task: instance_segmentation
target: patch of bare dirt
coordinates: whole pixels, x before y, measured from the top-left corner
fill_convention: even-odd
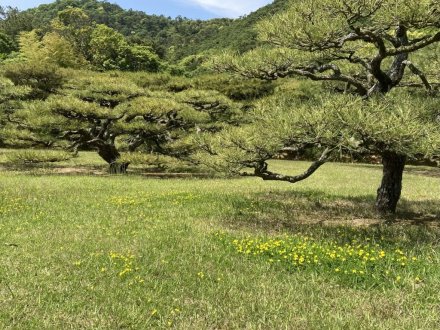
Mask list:
[[[51,172],[55,174],[62,174],[66,175],[73,174],[71,175],[78,174],[82,174],[97,175],[101,175],[105,174],[103,171],[91,170],[92,169],[73,167],[63,167],[61,168],[54,168]]]

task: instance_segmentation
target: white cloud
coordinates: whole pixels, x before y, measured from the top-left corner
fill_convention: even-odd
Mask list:
[[[234,17],[238,17],[251,12],[271,2],[271,0],[181,0],[181,2],[191,3],[199,6],[203,8],[220,16]]]

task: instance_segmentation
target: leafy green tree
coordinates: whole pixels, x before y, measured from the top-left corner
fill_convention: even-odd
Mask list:
[[[383,110],[375,114],[378,119],[390,124],[384,128],[378,120],[376,130],[386,129],[381,139],[375,139],[374,125],[362,136],[356,137],[357,132],[353,129],[352,134],[355,142],[359,138],[359,148],[368,144],[368,150],[380,155],[383,161],[383,178],[377,194],[376,207],[380,213],[394,213],[401,194],[403,170],[408,157],[415,157],[417,153],[403,147],[406,142],[405,128],[400,121],[407,125],[406,131],[410,132],[413,124],[421,128],[425,122],[419,118],[412,118],[409,113],[404,116],[399,112],[410,103],[394,104],[389,110],[368,99],[379,99],[388,104],[386,98],[394,88],[407,85],[425,87],[431,95],[438,86],[438,75],[433,72],[423,72],[421,67],[430,68],[434,66],[415,62],[440,40],[440,0],[409,1],[401,0],[368,0],[364,1],[346,0],[310,0],[306,1],[291,1],[287,10],[259,23],[258,28],[260,38],[268,45],[240,56],[225,54],[213,64],[218,70],[235,72],[245,77],[275,80],[285,77],[298,76],[333,84],[334,90],[359,96],[365,100],[366,106],[353,102],[353,118],[358,108],[371,110],[371,104]],[[265,162],[266,155],[261,155],[261,161],[254,161],[255,175],[267,180],[299,181],[269,171]],[[312,167],[308,174],[313,173],[328,157],[337,145],[332,138],[322,157]],[[425,144],[438,136],[429,134],[423,135]],[[316,147],[327,143],[312,140],[311,145]],[[420,104],[411,104],[416,107],[425,109],[422,100]],[[397,141],[387,141],[386,135],[395,137]],[[289,108],[294,112],[297,104],[292,103]],[[425,154],[421,146],[419,157]],[[298,176],[302,180],[310,175]],[[303,137],[307,142],[309,134]],[[432,120],[436,117],[425,115]],[[313,136],[313,129],[309,132],[305,131]],[[415,143],[414,148],[421,144]]]
[[[28,32],[23,32],[19,38],[20,51],[19,55],[23,60],[34,63],[38,66],[42,66],[46,65],[53,66],[57,66],[67,68],[77,68],[88,65],[86,61],[82,56],[82,55],[76,52],[72,44],[67,39],[54,32],[47,33],[41,39],[36,30]]]
[[[131,71],[141,71],[156,72],[160,71],[161,67],[161,62],[159,57],[150,47],[141,45],[134,45],[125,49],[125,61],[127,69]]]
[[[89,50],[93,27],[93,22],[83,10],[79,8],[68,8],[58,12],[56,18],[52,20],[51,25],[52,30],[68,41],[74,48],[76,52],[86,60],[91,60]]]
[[[0,6],[0,29],[6,34],[13,39],[18,36],[21,32],[27,31],[31,31],[33,28],[33,18],[30,14],[25,12],[21,12],[16,8],[9,6]]]
[[[73,47],[74,51],[81,59],[90,60],[90,45],[91,34],[93,30],[94,23],[82,9],[69,7],[56,13],[57,17],[52,20],[50,24],[50,29],[69,43]]]
[[[39,36],[36,30],[33,30],[28,32],[22,32],[19,36],[18,40],[20,53],[26,59],[33,62],[39,63],[43,58],[43,57],[40,51],[41,47],[41,41]]]
[[[55,65],[65,68],[78,68],[87,66],[88,64],[84,57],[79,53],[76,52],[74,47],[68,40],[58,34],[59,33],[52,32],[46,34],[43,38],[41,42],[41,49],[40,51],[44,57],[44,62]]]
[[[92,63],[98,67],[103,69],[110,70],[120,69],[126,66],[125,59],[125,54],[128,44],[123,35],[111,28],[102,24],[96,26],[91,35],[90,46],[90,51],[92,59]]]
[[[121,132],[114,126],[124,117],[114,109],[122,103],[134,97],[141,95],[142,90],[125,80],[98,76],[87,76],[84,72],[80,72],[70,80],[60,94],[53,94],[47,99],[24,103],[21,109],[15,112],[10,130],[18,126],[25,129],[17,133],[16,140],[32,141],[31,146],[48,146],[68,149],[75,152],[80,148],[95,149],[104,160],[109,163],[111,172],[124,172],[127,165],[118,163],[120,153],[116,146],[116,138]]]
[[[149,47],[141,45],[129,45],[127,41],[123,35],[115,30],[103,24],[98,24],[92,33],[90,44],[90,52],[93,64],[99,68],[106,70],[115,70],[146,71],[154,72],[159,71],[161,64],[158,56]]]
[[[5,34],[0,31],[0,56],[10,54],[11,52],[16,50],[17,48],[13,41],[9,36]]]
[[[69,8],[58,13],[58,17],[52,21],[51,31],[45,33],[37,30],[21,33],[19,39],[20,55],[27,60],[39,63],[43,62],[52,65],[71,68],[83,67],[89,65],[88,60],[97,68],[104,70],[121,70],[157,72],[161,69],[161,61],[151,48],[144,45],[130,45],[122,34],[104,24],[94,25],[90,19],[83,10],[76,8]]]

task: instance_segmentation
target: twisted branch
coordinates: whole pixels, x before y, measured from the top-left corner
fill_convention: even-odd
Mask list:
[[[259,177],[266,181],[283,181],[291,183],[294,183],[305,180],[313,174],[328,160],[335,148],[326,148],[322,154],[319,159],[312,163],[310,167],[306,171],[301,174],[294,176],[285,175],[269,171],[267,162],[263,161],[259,162],[255,165],[254,173],[242,173],[241,176],[246,176]]]

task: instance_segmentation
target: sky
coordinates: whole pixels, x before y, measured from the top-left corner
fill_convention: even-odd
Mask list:
[[[228,17],[235,18],[249,13],[273,1],[269,0],[108,0],[109,2],[116,3],[122,7],[128,9],[142,10],[149,14],[154,14],[174,17],[179,15],[190,18],[199,19],[206,19],[220,17]],[[54,0],[0,0],[0,5],[5,6],[9,5],[21,9],[25,9],[48,3],[54,2]]]

